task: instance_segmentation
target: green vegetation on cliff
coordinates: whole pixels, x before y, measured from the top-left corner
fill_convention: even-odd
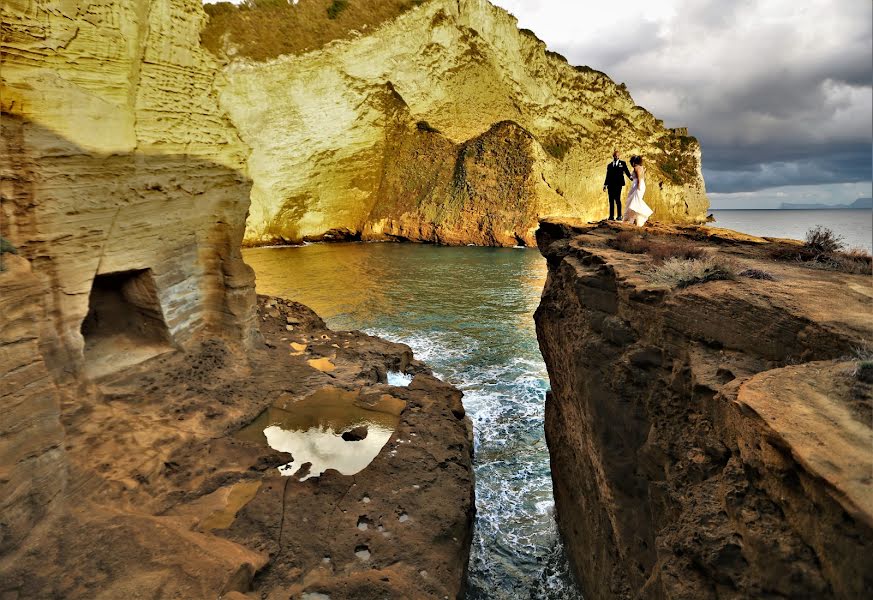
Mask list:
[[[201,44],[215,54],[249,58],[261,61],[288,54],[294,55],[320,48],[332,41],[348,38],[377,26],[428,0],[300,0],[296,5],[290,0],[245,0],[239,6],[226,2],[204,5],[204,9],[210,17],[201,34]]]

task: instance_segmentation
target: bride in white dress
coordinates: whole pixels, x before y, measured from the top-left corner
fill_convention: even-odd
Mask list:
[[[643,201],[646,188],[645,179],[645,169],[643,166],[643,160],[641,156],[633,156],[630,161],[633,169],[632,184],[626,199],[626,211],[622,222],[630,222],[642,227],[654,211]]]

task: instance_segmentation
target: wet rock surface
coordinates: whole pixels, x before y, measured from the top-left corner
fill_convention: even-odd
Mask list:
[[[0,557],[0,592],[19,598],[119,598],[124,597],[207,598],[235,592],[234,598],[360,598],[457,597],[462,590],[474,514],[470,421],[455,414],[459,392],[432,376],[407,347],[358,333],[329,331],[312,311],[297,303],[260,296],[257,303],[263,343],[246,352],[221,340],[205,340],[192,351],[166,354],[76,388],[59,389],[69,481],[46,516],[16,550]],[[296,402],[327,386],[357,393],[361,402],[378,402],[391,395],[403,407],[395,431],[371,464],[353,477],[331,470],[305,481],[282,475],[277,468],[293,458],[262,443],[241,439],[234,434],[280,398],[291,411]],[[388,369],[414,375],[411,386],[398,389],[385,383]],[[309,362],[328,359],[335,368],[323,371]]]
[[[672,289],[650,283],[651,257],[616,250],[614,240],[625,226],[544,220],[538,233],[538,244],[549,264],[549,276],[536,319],[539,340],[553,386],[545,410],[559,528],[586,598],[862,598],[873,588],[873,483],[870,476],[873,459],[869,386],[854,373],[859,360],[850,358],[872,337],[870,277],[819,270],[769,259],[770,241],[714,228],[652,226],[633,233],[669,241],[681,239],[732,263],[737,273],[754,268],[772,275],[772,280],[742,277]]]

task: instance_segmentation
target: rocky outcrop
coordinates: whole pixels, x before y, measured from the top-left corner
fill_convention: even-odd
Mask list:
[[[192,347],[203,336],[221,336],[245,346],[255,339],[253,274],[239,255],[250,184],[242,171],[247,151],[220,110],[211,84],[217,72],[212,57],[198,46],[198,32],[205,15],[194,0],[143,0],[48,4],[14,0],[2,4],[2,67],[0,71],[0,234],[18,253],[2,255],[9,268],[0,273],[3,403],[0,419],[0,491],[3,497],[0,549],[6,551],[18,545],[48,511],[50,501],[64,496],[67,464],[60,404],[78,395],[89,396],[88,380],[164,352]],[[63,386],[68,396],[58,397],[58,386]]]
[[[109,0],[49,4],[15,0],[2,4],[0,179],[0,594],[3,598],[239,598],[254,590],[258,597],[285,598],[306,593],[334,598],[387,597],[456,597],[462,593],[473,517],[472,440],[459,391],[433,377],[404,347],[358,333],[334,333],[305,306],[264,298],[258,315],[253,274],[239,254],[251,184],[244,171],[247,151],[217,102],[215,62],[198,44],[204,15],[199,0]],[[251,440],[239,432],[271,409],[293,414],[300,402],[309,407],[326,396],[349,400],[337,411],[371,411],[393,428],[382,428],[367,475],[342,475],[333,468],[303,482],[309,462],[292,478],[275,468],[296,458],[270,448],[261,432]],[[388,368],[415,375],[407,389],[386,385]],[[378,436],[348,441],[323,431],[336,444],[365,444]]]
[[[296,303],[261,297],[259,322],[264,341],[244,353],[222,340],[203,340],[186,353],[169,353],[99,379],[89,395],[62,387],[62,419],[69,484],[43,526],[31,531],[16,552],[0,552],[0,594],[21,598],[127,598],[145,594],[157,598],[273,598],[306,597],[453,598],[461,596],[472,533],[473,502],[472,431],[457,390],[433,377],[407,347],[355,332],[331,332],[312,311]],[[337,444],[359,445],[323,428],[348,414],[393,414],[394,423],[383,448],[364,471],[344,476],[334,468],[302,482],[307,466],[295,475],[276,468],[298,457],[269,448],[262,428],[248,425],[270,410],[295,415],[303,424],[317,416],[318,402],[339,399],[349,403],[328,402],[327,416],[310,424]],[[407,388],[387,385],[387,370],[406,372],[414,377]],[[21,436],[44,432],[41,444],[51,443],[52,430],[31,428]],[[317,452],[328,455],[332,447],[322,443]],[[19,515],[3,507],[2,519]],[[22,453],[37,445],[33,440],[20,448]]]
[[[212,84],[217,72],[212,57],[198,46],[199,27],[205,17],[198,3],[186,0],[142,0],[73,4],[50,8],[29,2],[3,3],[2,138],[0,160],[3,182],[3,233],[34,266],[34,273],[48,287],[47,311],[58,337],[57,348],[67,369],[81,367],[85,342],[79,328],[89,311],[89,299],[96,276],[148,271],[172,342],[184,346],[206,326],[239,339],[250,335],[253,330],[254,279],[239,254],[250,184],[243,171],[247,151],[219,108]]]
[[[54,383],[39,349],[39,345],[45,322],[45,286],[33,274],[28,261],[11,253],[2,253],[0,259],[0,381],[0,463],[0,555],[17,546],[48,512],[55,499],[65,486],[67,476],[63,445],[64,434],[59,421],[60,406]]]
[[[848,359],[871,338],[869,275],[849,275],[771,260],[771,242],[718,229],[652,227],[643,236],[672,243],[682,238],[738,273],[755,268],[773,279],[744,277],[674,288],[652,284],[656,267],[649,255],[624,253],[615,239],[622,226],[594,226],[546,220],[538,233],[539,247],[549,263],[549,276],[536,317],[538,336],[553,387],[546,404],[546,431],[551,457],[558,523],[585,598],[864,598],[873,585],[873,516],[871,386],[855,374],[858,361]]]
[[[220,80],[221,102],[252,152],[247,164],[254,186],[245,242],[255,244],[321,239],[326,233],[369,239],[404,239],[452,244],[470,243],[496,245],[533,244],[538,217],[563,215],[592,219],[605,217],[607,204],[602,189],[605,166],[614,147],[647,157],[649,184],[648,199],[659,221],[703,221],[707,204],[701,172],[699,144],[683,130],[671,130],[634,102],[627,90],[596,70],[571,66],[528,31],[518,31],[515,18],[484,0],[431,0],[380,25],[299,55],[287,55],[258,62],[237,56],[228,63]],[[316,18],[303,9],[287,8],[289,18]],[[249,39],[245,55],[258,56]],[[250,11],[240,11],[237,18],[244,20]]]

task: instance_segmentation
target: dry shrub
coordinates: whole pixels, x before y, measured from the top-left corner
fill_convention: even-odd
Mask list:
[[[655,283],[673,287],[682,288],[711,281],[722,280],[732,280],[736,278],[736,269],[733,263],[725,259],[713,256],[704,256],[706,257],[692,259],[670,258],[652,269],[648,273],[649,280]]]
[[[681,238],[666,240],[653,240],[642,236],[630,231],[621,231],[609,243],[610,247],[625,252],[635,254],[648,254],[657,265],[672,258],[677,258],[689,260],[702,258],[706,255],[706,251]]]
[[[853,274],[870,274],[873,266],[873,257],[865,250],[857,248],[839,252],[821,253],[806,246],[789,246],[780,244],[769,251],[770,257],[779,260],[795,261],[812,268],[837,271]]]
[[[805,247],[811,251],[821,255],[822,254],[826,255],[838,252],[844,249],[843,238],[828,228],[819,225],[807,231],[806,238]]]
[[[609,246],[620,251],[633,254],[642,254],[647,252],[650,246],[650,242],[642,236],[630,231],[621,231],[607,243]]]
[[[707,254],[703,249],[681,239],[662,242],[653,242],[650,247],[648,253],[657,265],[671,259],[695,260],[704,258]]]
[[[835,269],[844,272],[855,274],[870,274],[873,269],[873,256],[865,250],[860,248],[852,248],[847,251],[835,253],[831,256],[831,260],[834,264]]]

